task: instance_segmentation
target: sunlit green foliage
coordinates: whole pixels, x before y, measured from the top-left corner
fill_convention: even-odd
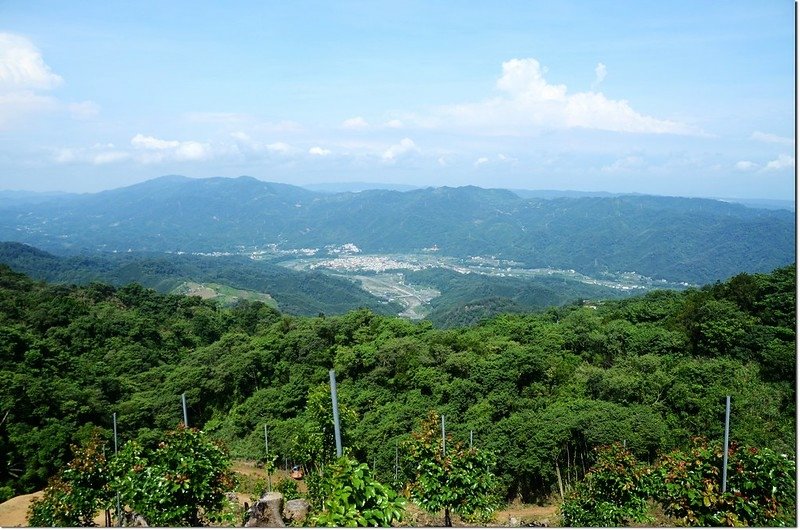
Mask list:
[[[567,496],[560,509],[565,526],[590,527],[604,527],[621,526],[632,523],[650,522],[647,503],[651,471],[620,444],[599,448],[596,463],[585,477]]]
[[[618,526],[639,522],[652,522],[647,513],[647,499],[660,504],[664,512],[680,524],[687,526],[796,526],[796,463],[794,459],[767,449],[734,445],[729,447],[726,491],[722,491],[723,444],[711,444],[701,438],[695,438],[687,450],[677,449],[661,456],[651,466],[640,462],[619,445],[602,449],[593,468],[567,497],[560,510],[566,526]]]
[[[226,501],[225,493],[232,490],[235,483],[227,455],[219,445],[208,441],[201,431],[181,427],[167,433],[155,449],[147,449],[135,442],[130,442],[116,455],[106,458],[106,442],[96,433],[82,446],[73,448],[75,456],[65,469],[52,479],[44,492],[43,498],[36,500],[30,505],[28,523],[33,526],[94,526],[93,519],[100,510],[112,507],[112,499],[118,499],[123,509],[143,516],[151,526],[197,526],[210,522],[220,522],[233,512],[225,513]]]
[[[226,503],[225,493],[233,490],[235,484],[227,454],[219,445],[208,441],[201,431],[180,426],[177,430],[168,432],[155,449],[147,449],[134,442],[129,442],[111,462],[111,490],[119,493],[122,505],[143,516],[151,526],[198,526],[208,522],[217,522],[221,519]]]
[[[349,526],[370,527],[388,527],[401,519],[404,512],[405,499],[386,486],[375,480],[366,464],[360,463],[348,456],[343,456],[329,463],[308,477],[309,496],[315,511],[310,520],[315,526],[332,527]]]
[[[35,498],[28,509],[28,525],[38,527],[68,526],[92,526],[95,515],[108,504],[112,494],[108,484],[111,477],[109,464],[104,451],[104,442],[97,432],[85,445],[72,447],[74,457],[64,470],[50,480],[42,498]]]
[[[666,513],[675,517],[683,524],[691,526],[796,526],[796,461],[769,449],[734,445],[729,448],[726,492],[722,493],[722,474],[723,452],[721,444],[709,444],[705,439],[697,439],[688,450],[675,450],[661,457],[654,465],[652,494],[663,506]]]
[[[412,500],[432,515],[444,510],[444,526],[452,526],[451,512],[458,514],[467,521],[488,521],[496,508],[500,507],[499,484],[494,473],[495,461],[492,455],[485,451],[467,447],[450,436],[442,440],[439,428],[439,416],[432,410],[406,444],[407,458],[414,470],[414,475],[409,487]]]

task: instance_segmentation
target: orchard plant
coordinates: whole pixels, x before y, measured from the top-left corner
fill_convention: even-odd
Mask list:
[[[232,491],[235,485],[234,478],[227,453],[222,447],[206,439],[201,431],[181,425],[176,430],[168,432],[155,450],[148,450],[135,442],[128,442],[112,463],[112,489],[119,492],[122,504],[130,507],[132,511],[141,515],[152,526],[199,526],[210,523],[218,523],[224,519],[227,506],[226,492]]]
[[[311,474],[308,478],[309,494],[315,513],[311,518],[312,525],[327,527],[353,526],[368,527],[389,527],[394,522],[400,521],[404,512],[405,499],[372,477],[367,465],[356,461],[348,456],[343,456],[323,467],[318,474]]]
[[[796,462],[787,456],[765,448],[740,447],[733,443],[729,448],[726,493],[721,489],[723,454],[721,444],[709,444],[705,439],[696,438],[688,451],[676,450],[661,457],[654,467],[654,493],[667,514],[677,518],[684,524],[694,526],[796,526]]]
[[[634,455],[621,444],[617,443],[598,448],[596,463],[574,490],[568,493],[561,507],[562,520],[566,526],[594,527],[599,526],[604,527],[619,526],[632,522],[642,523],[651,522],[647,512],[647,504],[651,470],[637,461]]]
[[[726,492],[722,491],[723,450],[721,444],[712,444],[701,438],[694,438],[688,450],[679,449],[661,456],[652,467],[643,465],[617,445],[600,450],[597,462],[584,479],[566,499],[561,508],[564,525],[570,526],[618,526],[631,522],[647,522],[646,501],[651,499],[660,504],[666,514],[684,526],[796,526],[796,462],[789,457],[766,448],[740,447],[734,443],[729,447]]]
[[[227,504],[225,493],[233,489],[234,483],[227,454],[222,448],[206,439],[202,432],[180,426],[177,430],[168,432],[155,449],[150,450],[133,441],[127,443],[117,455],[107,459],[105,455],[105,444],[97,432],[82,446],[73,448],[74,458],[48,485],[42,498],[34,500],[29,510],[28,525],[41,527],[64,526],[94,526],[93,518],[99,511],[113,507],[118,494],[121,505],[140,515],[152,526],[200,526],[205,524],[223,522],[234,517],[233,512],[226,512]]]
[[[493,454],[473,448],[466,448],[459,442],[453,442],[452,437],[447,437],[445,455],[442,454],[442,442],[439,427],[439,416],[435,411],[431,411],[412,436],[411,440],[405,444],[407,459],[414,467],[414,476],[408,487],[412,500],[427,512],[434,514],[444,511],[444,526],[452,526],[451,512],[456,513],[468,522],[485,522],[491,519],[494,512],[500,504],[499,492],[499,482],[493,471],[495,464]]]
[[[96,430],[82,446],[72,446],[73,458],[61,472],[49,481],[42,498],[35,498],[28,510],[28,525],[36,527],[61,527],[94,526],[93,519],[97,513],[108,505],[111,495],[108,487],[109,475],[109,465],[103,449],[104,442]]]

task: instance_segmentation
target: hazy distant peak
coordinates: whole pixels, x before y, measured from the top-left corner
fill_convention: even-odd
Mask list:
[[[358,193],[366,191],[397,191],[404,192],[419,189],[419,187],[405,184],[389,183],[353,182],[335,182],[331,183],[317,183],[305,184],[301,186],[305,189],[317,192],[330,193],[346,193],[344,192]]]
[[[144,184],[148,182],[175,183],[180,183],[189,181],[194,179],[181,175],[165,175],[163,176],[157,177],[141,183],[139,184]]]

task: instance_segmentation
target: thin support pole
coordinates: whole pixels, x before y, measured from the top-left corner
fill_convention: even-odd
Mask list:
[[[442,442],[442,456],[444,457],[446,454],[445,423],[445,416],[441,414],[441,420]]]
[[[722,492],[726,493],[727,473],[728,452],[729,442],[730,411],[730,394],[726,398],[726,407],[725,420],[724,441],[723,466],[722,488]]]
[[[118,451],[118,440],[117,421],[117,417],[116,413],[113,413],[113,423],[114,445],[114,454],[117,455]],[[119,492],[117,492],[116,497],[116,526],[121,526],[121,505]]]
[[[265,463],[267,468],[268,480],[268,491],[272,492],[271,479],[271,470],[272,462],[270,461],[269,454],[268,437],[267,426],[265,423],[264,427],[265,447],[265,452],[266,458]]]
[[[394,477],[396,482],[398,478],[398,474],[399,454],[399,450],[398,445],[396,442],[395,461],[395,472]]]
[[[329,372],[331,391],[332,404],[334,420],[334,427],[337,457],[342,457],[342,448],[340,424],[337,393],[336,386],[335,372],[332,368]]]
[[[118,450],[118,441],[117,426],[117,422],[116,413],[113,413],[113,424],[114,446],[114,451],[115,455],[117,454]]]
[[[469,447],[471,450],[473,447],[473,430],[470,430],[470,434]]]
[[[185,393],[183,393],[181,397],[182,397],[183,418],[185,427],[188,428],[188,417],[186,401]]]

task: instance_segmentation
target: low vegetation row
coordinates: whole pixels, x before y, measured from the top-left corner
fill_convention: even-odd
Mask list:
[[[655,522],[651,506],[657,503],[672,523],[687,526],[796,526],[796,462],[787,456],[764,448],[730,446],[725,460],[722,448],[697,438],[688,450],[673,450],[650,465],[638,461],[621,443],[599,447],[595,464],[560,505],[560,522],[565,526],[616,526]],[[202,432],[179,425],[177,430],[168,432],[155,448],[147,449],[131,440],[118,455],[107,456],[108,445],[97,432],[82,447],[73,447],[74,459],[50,481],[42,496],[30,505],[28,523],[33,526],[93,526],[98,513],[104,510],[114,524],[143,518],[146,523],[159,526],[249,526],[255,514],[231,500],[230,492],[238,485],[223,445],[209,441]],[[318,457],[306,476],[310,509],[304,517],[289,522],[306,526],[386,527],[403,524],[407,504],[410,500],[436,518],[443,514],[443,526],[453,526],[452,513],[470,525],[488,523],[502,502],[494,454],[439,436],[437,414],[432,411],[404,446],[404,463],[412,467],[411,480],[385,485],[376,479],[374,471],[348,454],[335,458],[332,446],[319,446]],[[294,499],[301,496],[293,481],[277,482],[276,489]],[[267,454],[264,460],[267,473],[274,471],[275,456]],[[321,431],[331,428],[330,415],[322,415]]]

